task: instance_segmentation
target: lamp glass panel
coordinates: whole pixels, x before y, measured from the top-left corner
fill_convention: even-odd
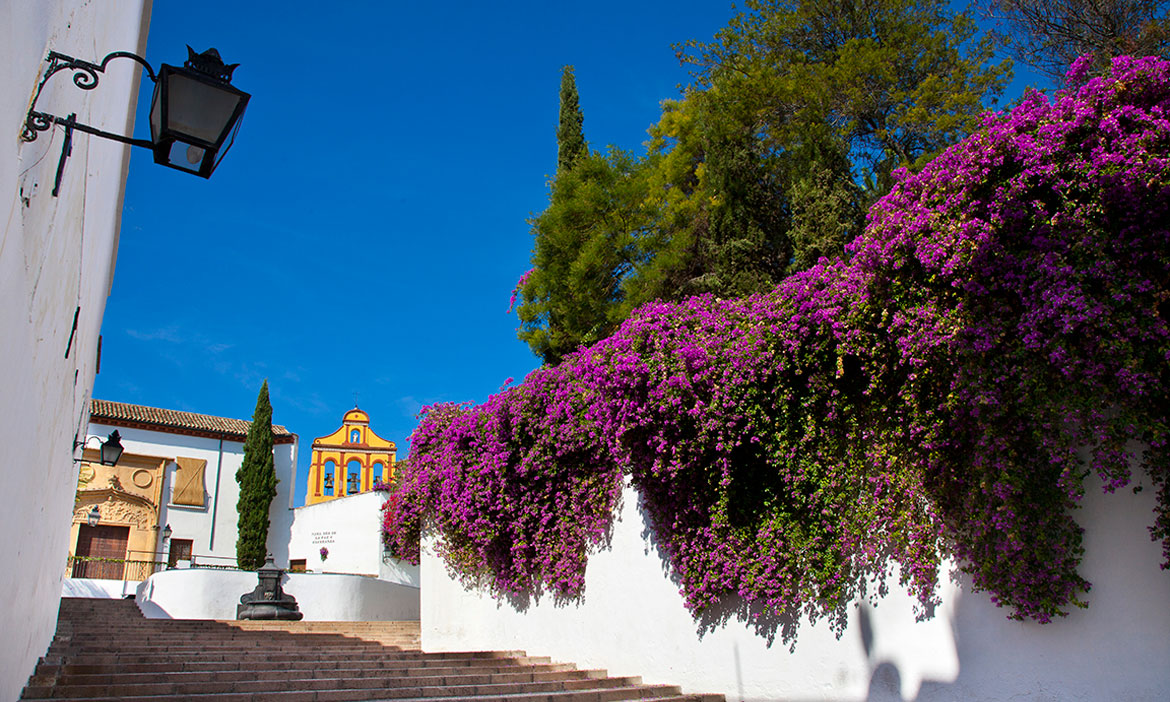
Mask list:
[[[242,98],[239,94],[210,85],[185,75],[174,73],[170,75],[167,91],[167,128],[173,132],[207,144],[217,144]]]
[[[198,173],[206,156],[206,152],[203,147],[177,140],[171,143],[168,153],[168,164],[176,168],[194,173]]]
[[[102,445],[100,452],[101,456],[100,460],[105,465],[115,465],[120,458],[123,451],[123,447],[111,443],[107,443]]]
[[[235,138],[243,121],[243,113],[233,126],[228,138],[215,156],[215,166],[218,167],[218,165],[231,148],[234,143]]]
[[[152,99],[150,115],[150,124],[152,141],[157,143],[161,130],[161,121],[162,101],[161,96],[162,82],[158,81],[155,85],[154,93]]]

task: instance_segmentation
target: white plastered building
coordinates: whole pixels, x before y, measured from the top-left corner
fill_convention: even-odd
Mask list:
[[[104,440],[115,430],[119,433],[124,450],[122,462],[146,467],[130,472],[128,490],[159,478],[157,505],[137,505],[145,527],[157,526],[149,553],[127,553],[123,558],[169,562],[172,567],[191,565],[235,567],[239,488],[235,475],[243,463],[244,445],[250,421],[96,399],[92,401],[88,436]],[[279,567],[287,568],[291,526],[298,438],[282,426],[274,425],[274,465],[278,480],[277,493],[269,508],[268,550]],[[90,492],[98,493],[98,509],[116,504],[120,496],[96,485],[94,490],[79,489],[79,498]],[[90,506],[80,499],[74,518]],[[103,515],[102,523],[118,524],[117,518]]]
[[[40,0],[0,2],[0,222],[0,330],[0,445],[5,447],[4,490],[11,498],[0,513],[0,594],[8,604],[0,613],[4,644],[0,649],[0,699],[17,699],[38,657],[44,653],[54,632],[70,531],[70,519],[78,473],[73,461],[75,440],[84,437],[96,366],[101,322],[113,278],[130,146],[76,133],[56,197],[53,193],[64,134],[59,126],[40,134],[35,141],[25,142],[19,136],[51,50],[92,61],[116,50],[145,55],[151,0]],[[54,113],[77,113],[77,121],[124,134],[132,133],[141,73],[133,62],[106,71],[97,90],[80,91],[65,74],[47,83],[37,108]]]

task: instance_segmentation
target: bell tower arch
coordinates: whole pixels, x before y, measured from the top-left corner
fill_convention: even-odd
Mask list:
[[[318,438],[313,441],[305,505],[313,504],[372,490],[376,479],[388,483],[394,475],[396,459],[396,444],[379,436],[370,428],[368,414],[356,407],[345,413],[341,426],[329,435]]]

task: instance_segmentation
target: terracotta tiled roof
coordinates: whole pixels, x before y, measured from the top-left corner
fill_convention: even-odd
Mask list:
[[[90,423],[152,430],[170,433],[229,438],[243,440],[250,425],[249,421],[103,400],[93,399],[91,403]],[[290,443],[296,440],[296,435],[279,425],[273,425],[275,443]]]

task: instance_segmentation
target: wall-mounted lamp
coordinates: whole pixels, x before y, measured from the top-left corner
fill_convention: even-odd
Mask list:
[[[100,442],[100,464],[108,466],[112,466],[116,465],[122,454],[124,449],[120,441],[120,435],[118,431],[114,430],[105,442]],[[89,437],[84,441],[75,441],[75,449],[86,445],[90,439],[94,439],[98,437]],[[78,458],[73,461],[78,462],[85,459]]]
[[[46,59],[49,65],[33,99],[22,134],[24,141],[35,141],[39,132],[48,130],[55,124],[63,125],[66,131],[52,195],[58,196],[64,165],[72,149],[72,132],[76,130],[127,144],[152,149],[156,163],[208,178],[232,145],[250,96],[230,84],[233,71],[239,64],[225,65],[214,47],[199,55],[188,45],[188,59],[181,68],[162,64],[158,73],[141,57],[129,52],[111,52],[98,65],[51,51]],[[112,133],[77,122],[75,112],[65,117],[37,111],[36,105],[44,86],[53,75],[62,70],[73,70],[73,84],[84,90],[94,90],[109,61],[115,58],[129,58],[141,64],[155,85],[150,111],[151,141],[143,140]]]
[[[163,538],[164,542],[170,539],[172,535],[173,531],[169,524],[164,527],[163,532]]]
[[[101,516],[98,506],[95,504],[86,515],[87,523],[88,527],[95,527],[99,524]]]

